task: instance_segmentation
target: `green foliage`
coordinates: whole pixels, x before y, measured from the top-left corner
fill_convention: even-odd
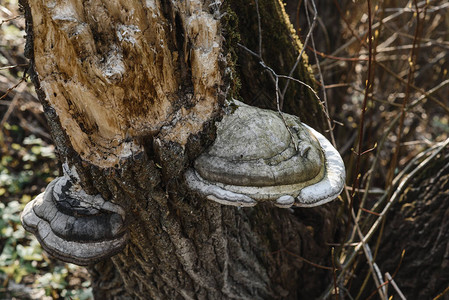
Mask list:
[[[37,283],[38,287],[43,288],[45,291],[46,296],[55,296],[55,291],[59,291],[58,295],[59,294],[65,299],[77,299],[81,300],[92,299],[92,289],[88,286],[90,286],[90,282],[84,282],[83,289],[73,290],[67,289],[68,283],[66,279],[69,273],[70,266],[69,268],[63,266],[58,266],[54,268],[53,272],[49,272],[38,278]],[[76,268],[73,264],[71,268]]]
[[[50,167],[54,161],[55,157],[53,145],[47,145],[43,140],[32,135],[23,138],[21,144],[14,142],[9,145],[1,157],[0,164],[0,196],[6,197],[11,195],[24,193],[30,187],[41,182],[45,184],[58,174]],[[10,130],[11,135],[17,134],[20,135],[19,129],[15,128],[17,126],[5,126],[5,128]]]
[[[61,297],[67,299],[92,299],[92,292],[89,281],[83,282],[82,287],[76,290],[70,289],[67,279],[70,274],[75,272],[78,267],[73,265],[52,265],[50,260],[43,255],[40,245],[34,236],[25,231],[20,223],[20,214],[26,202],[31,198],[24,196],[22,204],[15,200],[5,204],[0,202],[0,229],[1,237],[0,242],[3,247],[0,257],[0,277],[20,283],[27,276],[35,276],[34,288],[44,289],[46,295],[55,298]]]
[[[0,163],[0,278],[3,282],[6,293],[0,292],[0,298],[4,299],[15,296],[14,293],[8,291],[7,286],[9,281],[25,286],[25,282],[31,282],[33,290],[44,290],[46,295],[56,299],[62,298],[67,299],[92,299],[92,291],[90,287],[90,281],[86,280],[79,286],[74,287],[69,284],[70,278],[81,269],[73,265],[56,264],[45,256],[37,239],[31,234],[25,231],[20,222],[20,215],[25,205],[41,191],[43,187],[57,175],[56,163],[53,145],[49,145],[43,140],[32,135],[24,136],[22,129],[14,125],[6,125],[3,130],[9,138],[9,143],[2,143]]]
[[[27,275],[37,271],[35,262],[42,261],[42,251],[39,244],[34,237],[29,236],[20,224],[19,214],[23,207],[18,201],[12,201],[6,204],[0,202],[0,232],[2,237],[1,241],[3,245],[3,249],[0,255],[0,273],[6,274],[7,278],[12,279],[17,283],[21,282],[22,278]],[[28,243],[24,242],[28,239]]]

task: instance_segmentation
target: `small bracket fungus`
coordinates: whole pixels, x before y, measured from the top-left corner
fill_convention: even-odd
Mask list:
[[[119,252],[124,246],[128,239],[128,233],[124,223],[125,213],[121,207],[103,199],[100,195],[93,196],[86,193],[66,175],[55,179],[47,186],[46,190],[26,205],[21,215],[21,220],[24,228],[34,234],[42,245],[43,249],[53,256],[63,261],[81,265],[89,265]]]
[[[345,171],[342,159],[337,151],[325,137],[310,127],[300,122],[299,118],[294,116],[257,108],[235,101],[238,107],[234,112],[224,116],[221,122],[217,123],[217,136],[214,144],[198,157],[194,163],[194,167],[188,170],[185,175],[187,185],[193,190],[209,199],[222,204],[238,206],[254,206],[259,201],[273,201],[276,206],[281,207],[301,206],[310,207],[321,205],[335,199],[343,189],[345,180]]]

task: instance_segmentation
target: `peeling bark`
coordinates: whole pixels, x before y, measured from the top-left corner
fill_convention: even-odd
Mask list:
[[[110,259],[92,267],[93,283],[97,298],[117,299],[130,298],[149,299],[223,299],[236,298],[240,299],[315,298],[331,280],[331,272],[303,263],[301,256],[320,264],[329,265],[330,250],[326,242],[332,242],[336,226],[336,202],[314,209],[279,209],[268,203],[247,210],[219,205],[188,193],[183,180],[184,169],[213,141],[215,132],[214,122],[220,118],[224,97],[238,96],[238,81],[244,84],[239,94],[248,101],[255,89],[274,95],[272,84],[264,84],[268,75],[259,69],[261,80],[250,80],[255,60],[245,60],[236,43],[240,39],[249,47],[253,47],[255,19],[254,5],[242,6],[241,1],[230,1],[221,7],[214,1],[199,0],[181,1],[103,1],[99,0],[81,1],[21,0],[27,19],[27,55],[30,59],[30,73],[40,100],[43,104],[61,162],[75,169],[84,191],[120,205],[125,210],[130,239],[124,250]],[[285,49],[282,55],[268,61],[275,65],[278,60],[286,60],[279,72],[287,70],[299,52],[300,44],[290,28],[280,1],[260,1],[264,21],[269,19],[280,32],[274,35],[263,28],[267,59],[276,48]],[[312,120],[312,125],[320,125],[321,114],[317,102],[304,87],[295,87],[288,106],[290,112],[299,107],[309,107],[301,115]],[[307,65],[301,63],[295,76],[312,84]],[[255,100],[263,107],[271,96]],[[251,17],[243,23],[245,16]]]

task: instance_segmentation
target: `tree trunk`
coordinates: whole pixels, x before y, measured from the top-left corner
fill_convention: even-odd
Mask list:
[[[441,299],[449,299],[447,291],[449,280],[449,203],[448,199],[449,183],[449,151],[447,149],[425,169],[404,189],[405,193],[395,205],[387,216],[384,229],[376,260],[381,270],[390,273],[403,294],[409,299],[435,299],[440,294],[446,294]],[[359,280],[363,279],[368,269],[364,266],[357,272]],[[365,289],[365,297],[377,289],[372,285]],[[361,282],[354,282],[354,286],[359,287]],[[389,290],[391,294],[395,293],[390,285]]]
[[[275,87],[269,73],[260,66],[259,60],[237,45],[237,42],[258,53],[258,17],[255,2],[234,0],[223,3],[203,0],[165,1],[92,0],[88,1],[22,1],[27,21],[27,55],[30,60],[30,73],[49,122],[60,160],[88,194],[98,195],[121,206],[125,210],[130,239],[124,250],[111,258],[91,267],[95,295],[100,299],[126,298],[157,299],[195,298],[223,299],[227,298],[250,299],[311,299],[318,296],[331,279],[332,271],[318,268],[304,262],[302,258],[324,265],[330,265],[330,249],[326,242],[332,242],[336,226],[336,203],[310,209],[281,209],[267,203],[243,209],[216,204],[188,192],[183,179],[184,170],[214,140],[214,122],[221,118],[221,108],[226,98],[237,97],[248,103],[275,108]],[[259,9],[262,32],[262,59],[277,72],[287,75],[295,61],[301,46],[287,19],[281,2],[273,0],[259,0]],[[318,103],[304,86],[292,83],[284,102],[285,111],[298,113],[304,120],[315,128],[323,126],[323,119]],[[300,63],[293,76],[313,86],[313,82],[305,59]]]

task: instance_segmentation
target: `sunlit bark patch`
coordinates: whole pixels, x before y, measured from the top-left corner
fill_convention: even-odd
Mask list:
[[[29,2],[33,17],[34,51],[35,69],[47,102],[56,112],[73,148],[84,159],[102,167],[109,167],[117,163],[131,146],[135,152],[143,151],[136,143],[129,144],[130,140],[137,141],[143,137],[151,138],[164,129],[163,138],[185,146],[189,135],[196,134],[203,129],[204,122],[208,121],[217,111],[222,76],[218,63],[224,59],[221,51],[222,39],[219,21],[211,11],[206,1],[176,1],[171,3],[131,1],[54,1],[46,0]],[[189,99],[188,106],[181,106],[185,99]]]

